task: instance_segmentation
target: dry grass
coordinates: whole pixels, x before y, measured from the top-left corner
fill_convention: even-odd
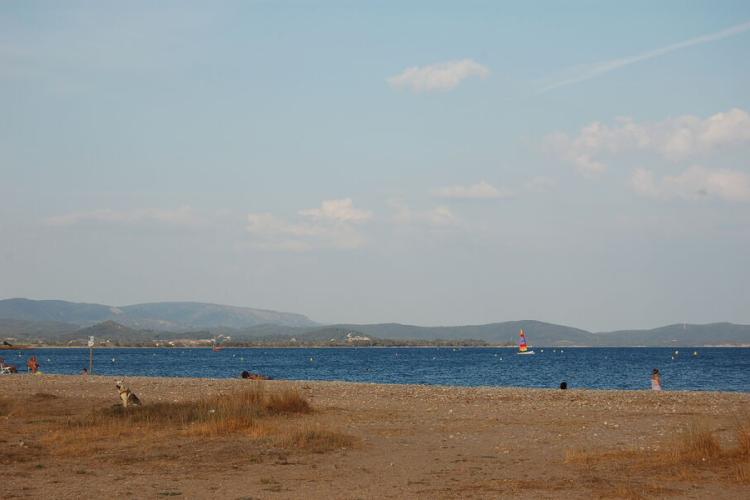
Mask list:
[[[738,455],[745,457],[750,457],[750,422],[738,422],[736,429],[737,451]]]
[[[1,396],[0,397],[0,417],[6,416],[10,414],[12,408],[12,404],[11,400],[8,399]]]
[[[682,481],[693,481],[700,477],[702,471],[713,471],[742,483],[750,481],[750,423],[738,423],[736,430],[736,447],[723,449],[714,433],[702,422],[692,422],[683,433],[674,436],[658,451],[651,450],[629,449],[598,451],[576,449],[566,450],[564,463],[583,465],[590,469],[610,467],[613,463],[631,472],[653,470],[659,470],[661,475]],[[635,498],[633,489],[627,486],[618,486],[619,490],[610,492],[615,497]]]
[[[750,463],[741,463],[736,465],[735,470],[734,480],[742,484],[750,484]]]
[[[295,430],[286,435],[281,437],[279,441],[282,446],[287,447],[295,448],[314,453],[324,453],[339,449],[344,449],[353,447],[356,443],[356,439],[351,436],[335,432],[319,429],[308,428],[300,430]]]
[[[295,389],[272,393],[267,392],[262,384],[254,384],[252,388],[239,392],[208,397],[193,401],[161,402],[126,408],[119,405],[96,410],[85,416],[60,422],[46,433],[42,440],[53,455],[73,457],[91,456],[112,448],[114,442],[120,451],[137,450],[148,453],[151,448],[155,449],[163,442],[196,438],[219,438],[238,435],[251,441],[268,438],[277,445],[321,453],[350,445],[352,441],[348,436],[328,431],[316,431],[312,433],[300,433],[298,423],[293,431],[288,429],[293,422],[287,418],[312,413],[311,405]]]
[[[674,442],[666,451],[667,457],[665,457],[669,463],[694,463],[703,462],[714,459],[720,456],[722,452],[720,444],[714,435],[704,423],[694,423],[687,428],[683,437],[676,438]]]
[[[136,427],[154,430],[163,429],[187,430],[192,426],[198,426],[206,431],[207,435],[224,435],[252,428],[259,418],[273,415],[310,413],[311,409],[310,405],[297,391],[289,390],[274,394],[268,394],[260,384],[250,389],[235,393],[208,397],[193,401],[171,402],[159,402],[137,407],[125,408],[119,405],[95,412],[88,417],[70,422],[70,426],[78,429],[122,427]]]

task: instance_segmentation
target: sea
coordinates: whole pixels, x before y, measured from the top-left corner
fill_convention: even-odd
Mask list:
[[[650,388],[650,374],[655,367],[661,371],[663,390],[716,391],[750,392],[750,348],[534,348],[535,355],[518,355],[514,348],[458,347],[354,347],[350,348],[228,348],[215,352],[208,348],[94,348],[94,374],[115,377],[144,376],[235,378],[244,370],[265,375],[275,379],[344,381],[374,383],[469,386],[557,388],[562,381],[566,381],[569,389],[617,389],[642,390]],[[6,363],[15,363],[23,374],[28,357],[36,354],[44,374],[78,374],[89,365],[89,350],[85,348],[41,348],[28,350],[5,350],[0,352]]]

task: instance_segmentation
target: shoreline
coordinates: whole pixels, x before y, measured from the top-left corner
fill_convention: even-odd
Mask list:
[[[653,393],[657,395],[664,394],[706,394],[729,395],[744,394],[750,396],[750,391],[734,390],[723,390],[682,389],[654,391],[646,386],[642,389],[622,389],[606,388],[572,387],[562,390],[557,387],[473,385],[459,385],[416,383],[352,381],[340,379],[333,380],[323,379],[269,379],[261,381],[291,384],[337,384],[362,385],[367,387],[380,386],[388,387],[425,388],[469,390],[475,389],[482,390],[537,391],[560,393],[580,393],[584,392],[603,393],[632,393],[636,394]],[[52,380],[57,377],[68,378],[72,380],[101,379],[123,380],[140,379],[153,381],[166,380],[219,382],[234,381],[248,382],[239,376],[227,377],[208,377],[149,375],[104,374],[84,374],[40,372],[39,374],[33,374],[26,371],[20,371],[16,374],[0,376],[0,380],[15,377],[31,377]]]
[[[518,349],[513,345],[249,345],[245,346],[222,346],[220,350],[241,349],[392,349],[396,348],[403,349],[464,349],[468,348],[475,349]],[[586,346],[579,345],[563,346],[529,346],[530,349],[653,349],[750,349],[750,344],[741,344],[739,345],[691,345],[657,346]],[[104,346],[95,346],[93,350],[102,349],[162,349],[166,350],[179,349],[202,349],[211,350],[211,345],[193,346]],[[17,347],[0,349],[0,352],[5,351],[41,349],[90,349],[86,346],[50,345],[37,346],[31,345],[26,345]]]

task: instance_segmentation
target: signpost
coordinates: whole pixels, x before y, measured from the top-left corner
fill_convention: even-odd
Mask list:
[[[90,336],[88,342],[88,346],[90,350],[89,363],[89,374],[93,375],[93,356],[94,340],[94,336]]]

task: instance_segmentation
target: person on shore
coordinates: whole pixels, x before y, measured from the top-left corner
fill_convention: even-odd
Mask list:
[[[651,389],[655,391],[660,391],[662,390],[661,381],[661,375],[659,369],[655,368],[654,368],[652,372],[651,379]]]
[[[251,376],[251,375],[248,371],[244,370],[246,371],[242,371],[241,376],[241,378],[245,379],[249,379]]]
[[[84,367],[81,372],[81,375],[86,376],[89,374],[88,369]]]
[[[27,367],[30,372],[34,374],[36,374],[39,370],[40,365],[36,356],[31,356],[27,362]]]
[[[567,390],[567,383],[568,382],[564,381],[562,383],[561,381],[559,388],[562,390]]]

